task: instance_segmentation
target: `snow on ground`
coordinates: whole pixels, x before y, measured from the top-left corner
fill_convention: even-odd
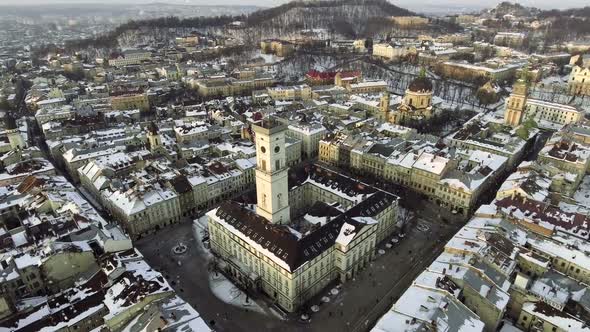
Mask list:
[[[548,89],[550,88],[540,89],[540,88],[532,90],[530,93],[530,98],[536,99],[549,102],[556,103],[564,104],[577,107],[583,110],[586,110],[590,108],[590,97],[586,96],[576,96],[574,97],[565,92],[563,86],[562,88]]]
[[[271,64],[279,62],[285,59],[283,57],[279,57],[273,54],[267,54],[259,52],[253,57],[258,57],[262,58],[265,62],[267,64]]]
[[[514,326],[511,322],[505,321],[504,320],[504,324],[500,331],[501,332],[522,332],[522,330]]]
[[[265,314],[271,314],[276,316],[280,319],[284,318],[270,307],[267,311],[264,309],[252,299],[246,302],[246,294],[236,287],[232,282],[219,272],[210,272],[209,281],[209,285],[213,293],[221,300],[226,303],[242,307],[245,309]],[[202,240],[208,225],[208,217],[205,215],[193,221],[193,235],[194,235],[198,250],[210,261],[213,257],[211,251],[204,246]]]
[[[19,311],[23,311],[27,309],[35,307],[47,302],[47,297],[45,296],[41,296],[37,297],[32,297],[21,299],[16,305],[16,306]]]
[[[246,303],[246,294],[236,287],[233,283],[220,273],[211,273],[209,280],[209,284],[212,291],[215,295],[217,297],[224,302],[235,306],[239,306],[249,310],[261,313],[266,314],[265,310],[250,298]]]
[[[205,235],[208,231],[208,217],[205,215],[193,221],[193,227],[192,225],[193,235],[199,252],[203,254],[207,260],[213,259],[213,255],[209,249],[205,248],[202,240]]]
[[[203,229],[207,229],[208,225],[208,217],[205,215],[204,215],[200,217],[199,218],[194,220],[194,224],[198,226],[199,228]]]
[[[567,84],[569,79],[569,75],[562,76],[554,75],[555,76],[551,76],[543,78],[538,84],[542,87],[546,87],[554,85],[563,85]]]
[[[590,177],[584,177],[583,181],[582,182],[574,194],[574,199],[581,208],[586,209],[590,208]]]
[[[326,60],[327,59],[321,59],[321,60],[314,63],[313,69],[320,71],[327,71],[337,65],[338,64],[334,61],[330,59]]]

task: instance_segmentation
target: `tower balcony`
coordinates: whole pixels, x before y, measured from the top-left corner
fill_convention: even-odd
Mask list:
[[[269,136],[279,132],[287,130],[287,125],[271,117],[262,120],[257,123],[252,125],[254,132]]]

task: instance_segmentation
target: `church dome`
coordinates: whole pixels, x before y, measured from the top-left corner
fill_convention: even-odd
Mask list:
[[[157,135],[159,130],[156,124],[152,121],[148,124],[147,129],[147,131],[151,134],[153,135]]]
[[[432,83],[428,78],[423,76],[419,76],[411,82],[408,88],[409,91],[416,92],[432,91],[433,87]]]

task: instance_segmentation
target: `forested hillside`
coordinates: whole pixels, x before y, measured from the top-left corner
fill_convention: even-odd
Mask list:
[[[71,41],[65,44],[66,51],[73,51],[90,48],[96,51],[101,49],[108,50],[115,49],[120,46],[128,46],[130,37],[141,35],[145,38],[163,36],[167,38],[168,32],[197,30],[201,31],[227,29],[231,29],[230,34],[243,39],[247,45],[255,45],[260,40],[266,38],[284,38],[300,33],[304,30],[324,30],[331,36],[341,36],[347,38],[354,38],[371,36],[377,32],[391,28],[393,23],[388,17],[414,15],[414,13],[394,5],[385,0],[323,0],[321,1],[295,1],[276,7],[257,11],[247,15],[182,18],[172,17],[131,21],[120,26],[108,33],[92,38]],[[46,49],[38,50],[39,54],[44,54],[55,45],[49,45]],[[243,25],[229,25],[234,22],[241,22]]]
[[[392,16],[405,16],[414,15],[414,13],[394,5],[385,0],[327,0],[325,1],[295,1],[273,8],[257,11],[249,15],[246,21],[247,27],[271,36],[280,36],[287,35],[295,31],[307,29],[326,29],[350,38],[362,36],[373,20],[378,20]]]

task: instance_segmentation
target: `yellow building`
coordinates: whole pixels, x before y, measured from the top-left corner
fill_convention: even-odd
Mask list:
[[[194,46],[198,44],[199,44],[200,39],[199,36],[195,35],[190,35],[192,36],[178,37],[175,40],[177,44],[188,46]]]
[[[385,92],[388,86],[387,81],[368,81],[356,83],[343,83],[344,87],[352,94],[373,93],[378,93]]]
[[[268,87],[266,90],[267,95],[274,100],[286,101],[309,100],[312,98],[312,90],[310,86],[306,84],[302,84],[304,85],[286,86]]]
[[[571,94],[582,95],[590,95],[590,60],[584,61],[583,57],[579,55],[578,58],[574,64],[570,75],[569,84],[569,90]]]
[[[352,136],[340,133],[335,134],[331,134],[323,138],[319,143],[319,149],[318,158],[320,162],[330,165],[346,168],[350,166],[350,152],[358,139]]]
[[[571,124],[564,128],[564,132],[575,141],[590,147],[590,127],[585,124]]]
[[[365,40],[363,39],[358,39],[353,42],[353,46],[356,52],[366,52],[367,50],[365,46]]]
[[[224,77],[213,77],[205,79],[200,79],[191,81],[190,84],[193,88],[197,89],[198,94],[205,97],[213,97],[211,96],[223,97],[247,94],[252,92],[252,91],[266,88],[274,84],[274,80],[271,76],[266,77],[266,76],[251,78],[237,79],[232,77],[228,78],[223,76]]]
[[[196,89],[199,95],[206,97],[213,96],[229,96],[233,95],[232,79],[227,79],[224,77],[219,78],[213,78],[196,80],[191,82],[192,87]]]
[[[2,294],[0,297],[0,320],[5,318],[11,315],[15,312],[16,312],[16,307],[15,307],[13,302],[10,297],[9,298],[7,294]]]
[[[285,57],[292,54],[295,50],[294,45],[290,42],[278,40],[265,40],[260,42],[260,47],[263,53],[270,54],[275,54],[280,57]]]
[[[148,111],[150,108],[149,100],[147,94],[148,93],[141,93],[139,94],[124,94],[110,97],[111,107],[116,110],[129,110],[138,109],[142,111]]]
[[[455,18],[455,22],[459,24],[467,24],[474,23],[476,20],[476,16],[472,15],[459,15]]]
[[[475,205],[478,198],[493,182],[498,175],[505,169],[508,158],[482,151],[475,151],[443,155],[439,153],[400,151],[394,147],[361,141],[349,148],[344,148],[344,143],[335,140],[331,142],[327,141],[321,143],[320,160],[329,164],[349,165],[353,170],[406,187],[425,195],[432,201],[441,206],[447,207],[461,214],[467,214]],[[468,166],[458,167],[460,162]],[[336,150],[335,146],[329,145],[339,145],[340,149]]]
[[[560,128],[565,125],[577,123],[583,120],[584,114],[575,107],[568,105],[553,103],[535,99],[528,99],[526,104],[525,119],[532,119],[541,127],[547,127],[551,128],[552,123]]]
[[[445,61],[436,65],[437,72],[446,77],[461,80],[468,81],[483,80],[487,81],[492,80],[499,82],[512,79],[516,75],[517,69],[521,67],[521,65],[516,63],[505,63],[486,63],[474,64],[452,61]]]
[[[527,120],[533,120],[539,127],[553,129],[560,128],[566,125],[580,122],[583,118],[583,113],[573,106],[549,102],[536,99],[528,98],[528,84],[524,79],[520,79],[513,85],[513,91],[506,102],[506,107],[504,117],[504,123],[513,127],[518,126]]]
[[[494,38],[494,45],[513,47],[521,47],[526,39],[526,34],[517,32],[498,32]]]
[[[524,303],[517,323],[517,327],[521,328],[525,331],[552,332],[568,332],[573,331],[586,332],[590,332],[590,329],[587,325],[587,323],[571,315],[556,309],[542,301],[535,302],[528,302]]]
[[[432,100],[433,90],[432,82],[425,76],[425,72],[423,71],[420,76],[413,80],[407,88],[402,102],[398,107],[398,109],[390,114],[389,121],[393,123],[399,124],[409,120],[419,121],[431,118],[433,114]]]
[[[550,164],[565,172],[576,175],[576,178],[573,182],[578,186],[590,169],[590,149],[586,146],[578,144],[556,133],[551,138],[541,150],[539,153],[538,158],[539,163],[544,164]]]
[[[504,123],[510,126],[515,127],[520,125],[522,121],[526,105],[528,94],[528,83],[524,80],[520,79],[513,85],[513,91],[509,97],[506,102],[506,108],[504,116]]]
[[[379,43],[373,45],[373,56],[384,58],[389,60],[404,57],[409,54],[416,54],[417,52],[415,46],[400,46],[392,45],[388,43]]]
[[[129,50],[124,52],[117,57],[112,58],[108,60],[109,66],[119,67],[129,65],[136,65],[148,60],[151,60],[152,56],[151,52],[142,50]]]
[[[391,19],[395,24],[406,27],[409,26],[419,26],[428,24],[429,21],[428,18],[421,17],[417,16],[392,16]]]

